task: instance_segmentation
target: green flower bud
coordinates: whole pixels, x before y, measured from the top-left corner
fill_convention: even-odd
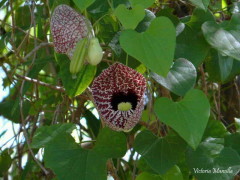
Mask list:
[[[102,59],[103,55],[102,49],[97,38],[94,38],[90,39],[90,41],[88,49],[88,55],[87,59],[88,63],[92,65],[96,65],[100,63]]]

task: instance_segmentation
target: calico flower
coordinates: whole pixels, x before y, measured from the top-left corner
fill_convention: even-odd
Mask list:
[[[127,131],[134,127],[138,122],[141,116],[142,112],[144,108],[144,95],[146,88],[146,80],[143,75],[125,65],[118,63],[116,63],[111,66],[103,71],[94,81],[92,87],[92,92],[95,103],[100,114],[107,126],[114,130],[119,131]]]
[[[56,52],[66,54],[71,58],[73,55],[74,50],[76,45],[80,40],[88,35],[89,29],[91,29],[91,23],[83,16],[70,7],[66,5],[60,5],[55,8],[55,9],[52,15],[50,25],[53,38],[54,47]]]

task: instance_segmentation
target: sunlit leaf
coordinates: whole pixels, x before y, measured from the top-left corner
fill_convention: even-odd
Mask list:
[[[146,32],[140,33],[135,32],[137,31],[131,30],[126,30],[121,33],[120,40],[120,45],[127,53],[135,58],[141,62],[147,67],[159,75],[166,76],[169,70],[173,60],[175,45],[176,34],[174,26],[168,18],[164,17],[159,17],[154,19],[149,27]]]
[[[210,113],[210,105],[208,100],[206,96],[203,92],[199,90],[194,89],[189,91],[181,101],[177,102],[173,102],[169,99],[164,97],[157,99],[154,108],[154,110],[161,121],[162,122],[168,125],[176,131],[192,148],[196,148],[200,142],[207,124]]]

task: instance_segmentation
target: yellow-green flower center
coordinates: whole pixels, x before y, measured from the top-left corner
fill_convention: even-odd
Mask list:
[[[131,109],[132,108],[132,104],[128,102],[122,102],[118,104],[118,110],[123,111],[127,111]]]

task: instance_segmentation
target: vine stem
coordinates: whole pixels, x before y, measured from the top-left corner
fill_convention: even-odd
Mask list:
[[[208,95],[208,91],[207,84],[204,71],[203,65],[200,66],[201,77],[203,88],[203,90],[206,95]]]
[[[97,24],[98,22],[99,24],[99,20],[100,21],[105,17],[110,14],[107,14],[109,13],[105,14],[102,16],[96,21],[94,23],[92,26],[93,26],[93,29]]]
[[[57,86],[52,85],[38,80],[37,79],[33,79],[28,77],[17,74],[14,75],[19,79],[23,79],[22,80],[34,83],[40,85],[47,87],[51,89],[53,89],[61,92],[65,92],[65,89],[63,87]]]
[[[48,46],[53,47],[53,43],[52,43],[45,42],[41,43],[37,46],[29,53],[24,57],[25,62],[29,57],[30,57],[41,48]]]
[[[234,85],[236,89],[238,100],[238,102],[239,106],[238,104],[239,107],[238,108],[240,113],[240,95],[239,88],[236,82],[237,81],[234,81]]]

